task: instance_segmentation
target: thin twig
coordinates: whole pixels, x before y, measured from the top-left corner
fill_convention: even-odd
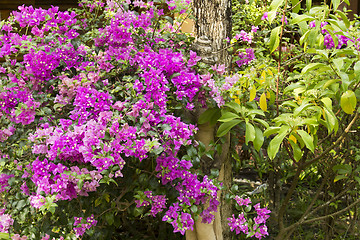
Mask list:
[[[278,67],[278,71],[276,83],[276,99],[277,112],[276,116],[280,115],[279,114],[279,104],[278,100],[279,96],[279,86],[280,78],[281,66],[282,66],[281,62],[282,44],[282,40],[284,29],[285,21],[285,17],[286,9],[288,4],[288,0],[285,1],[285,6],[284,6],[282,19],[281,30],[279,38],[279,50]]]
[[[303,224],[307,224],[313,222],[318,221],[339,215],[355,206],[360,203],[360,199],[359,199],[353,203],[345,208],[341,210],[331,214],[324,216],[311,219],[307,220],[301,223]]]
[[[342,134],[333,145],[329,147],[325,150],[319,155],[311,160],[305,163],[304,168],[305,168],[310,165],[317,161],[323,157],[338,145],[345,137],[345,136],[350,130],[352,126],[356,121],[359,116],[359,114],[357,111],[354,117]]]

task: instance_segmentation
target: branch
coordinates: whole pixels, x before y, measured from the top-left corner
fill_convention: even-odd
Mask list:
[[[304,168],[305,168],[310,165],[317,161],[323,157],[338,145],[345,137],[345,136],[350,130],[352,126],[356,121],[359,116],[359,114],[356,110],[356,113],[354,117],[342,134],[333,145],[329,147],[319,155],[311,160],[307,162],[304,164]]]
[[[351,184],[344,190],[337,195],[332,198],[326,202],[319,206],[313,210],[308,214],[307,214],[308,216],[305,216],[305,213],[304,215],[304,219],[308,219],[306,218],[314,213],[320,209],[328,205],[332,202],[336,200],[342,196],[347,193],[348,190],[354,186],[354,183]]]
[[[336,216],[341,214],[345,212],[350,209],[356,205],[360,203],[360,199],[359,199],[353,203],[345,208],[341,210],[331,214],[324,216],[311,219],[307,220],[301,223],[303,224],[307,224],[313,222],[322,220],[327,218]]]
[[[279,87],[281,67],[281,62],[282,44],[283,33],[284,31],[285,17],[286,9],[288,4],[288,0],[285,1],[285,6],[284,6],[282,19],[280,36],[279,37],[279,51],[278,68],[278,73],[276,81],[276,99],[277,112],[276,116],[280,115],[279,114],[279,104],[278,100],[279,96]]]
[[[294,179],[293,181],[281,206],[278,215],[278,222],[280,230],[284,229],[283,217],[286,209],[286,207],[292,195],[296,188],[302,168],[303,167],[299,166],[295,174]]]

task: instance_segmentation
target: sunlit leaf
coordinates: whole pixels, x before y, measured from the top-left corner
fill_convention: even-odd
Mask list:
[[[260,103],[259,101],[260,105],[260,107],[265,113],[267,110],[267,104],[266,95],[267,94],[263,93],[262,94],[260,97]]]
[[[354,92],[350,90],[347,90],[347,91],[343,93],[341,97],[340,102],[341,107],[345,113],[350,114],[352,114],[354,111],[356,107],[357,101],[356,97]]]
[[[253,101],[256,95],[256,87],[254,86],[253,85],[250,89],[250,93],[249,100],[250,102]]]

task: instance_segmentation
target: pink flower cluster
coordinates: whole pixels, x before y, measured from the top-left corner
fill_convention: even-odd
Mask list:
[[[324,45],[326,48],[327,49],[331,49],[335,47],[335,43],[331,35],[328,31],[328,30],[324,28],[327,24],[328,26],[328,22],[322,22],[321,25],[321,31],[324,35],[325,33],[324,40]],[[334,35],[337,37],[338,42],[337,49],[339,49],[343,47],[344,46],[346,47],[348,43],[348,41],[354,42],[354,39],[350,39],[350,38],[343,35],[337,34]],[[310,28],[314,28],[316,25],[315,20],[311,22],[310,21],[309,26]]]
[[[249,63],[255,59],[254,50],[255,49],[249,48],[248,48],[244,51],[246,52],[239,52],[238,57],[239,55],[240,60],[236,61],[237,65],[240,67],[244,65],[248,65]]]
[[[272,212],[266,208],[260,208],[260,203],[253,206],[256,213],[258,215],[251,220],[247,220],[247,211],[243,208],[250,207],[251,201],[249,197],[245,199],[238,196],[236,196],[235,199],[238,205],[242,207],[243,211],[236,218],[234,214],[232,217],[227,219],[229,221],[228,225],[230,226],[231,231],[235,231],[237,235],[238,234],[243,233],[250,237],[254,237],[260,239],[267,235],[269,235],[267,230],[266,221],[269,217],[268,213]]]
[[[3,213],[5,212],[5,209],[0,209],[0,232],[4,232],[7,233],[10,227],[13,225],[14,221],[11,216],[11,215]]]
[[[235,37],[236,40],[241,40],[250,44],[252,43],[253,37],[252,33],[248,33],[243,30],[241,30],[240,33],[236,34]],[[252,32],[256,32],[256,30],[258,29],[254,28],[253,27]]]
[[[113,10],[108,22],[92,32],[93,47],[79,38],[78,30],[86,27],[92,20],[68,11],[62,12],[55,6],[47,10],[24,6],[19,7],[19,11],[13,13],[8,22],[1,28],[0,43],[0,56],[9,59],[0,70],[4,76],[0,93],[0,114],[7,126],[0,132],[0,140],[6,142],[10,136],[26,130],[29,162],[25,167],[19,166],[16,171],[20,171],[23,183],[20,188],[29,198],[31,206],[38,209],[43,207],[50,196],[55,201],[69,201],[96,191],[107,178],[113,180],[125,176],[124,166],[154,159],[156,175],[160,182],[178,192],[177,198],[168,209],[176,208],[178,216],[165,214],[164,221],[169,221],[176,231],[183,233],[187,229],[191,229],[194,221],[190,213],[185,210],[194,205],[201,209],[201,205],[210,204],[199,214],[206,223],[211,221],[219,203],[216,199],[218,188],[208,177],[202,177],[192,171],[191,161],[182,159],[181,149],[193,143],[196,126],[184,122],[173,109],[178,102],[191,110],[202,89],[205,80],[191,68],[201,59],[192,51],[189,60],[178,50],[162,47],[166,40],[152,33],[152,18],[163,15],[163,10],[158,10],[149,2],[136,1],[140,6],[149,8],[139,14],[127,10],[115,2],[109,1],[106,7],[102,1],[84,1],[80,3],[91,12]],[[151,206],[150,213],[153,217],[166,209],[166,196],[146,192],[147,201]],[[77,218],[74,230],[79,237],[96,222],[93,215],[83,223]],[[8,179],[15,175],[1,174],[0,179],[0,193],[8,189]],[[214,88],[210,94],[222,105],[224,101]],[[13,53],[21,53],[24,59],[18,63]],[[18,25],[27,29],[28,34],[15,30]],[[223,66],[217,66],[217,72],[223,72]],[[233,85],[234,79],[229,78],[228,83]],[[212,86],[211,79],[206,85]]]
[[[83,235],[88,228],[89,230],[92,226],[96,226],[97,222],[98,221],[94,219],[94,215],[89,216],[91,217],[86,218],[86,220],[81,217],[74,217],[74,221],[75,220],[73,225],[76,226],[78,226],[74,228],[74,229],[76,236],[79,237]]]
[[[147,200],[141,199],[143,200],[135,200],[136,205],[137,203],[136,207],[141,207],[151,205],[150,216],[151,214],[154,218],[155,217],[157,213],[162,212],[166,207],[166,199],[165,195],[156,195],[154,196],[151,191],[145,191],[144,194],[146,196]]]
[[[0,193],[6,191],[10,190],[9,189],[9,185],[8,181],[11,177],[15,177],[14,176],[13,174],[6,174],[4,173],[0,175]]]

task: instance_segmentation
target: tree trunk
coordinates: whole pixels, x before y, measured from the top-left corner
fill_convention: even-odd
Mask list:
[[[226,49],[228,43],[226,40],[231,38],[231,0],[193,0],[193,6],[195,21],[195,34],[198,40],[198,46],[193,47],[202,58],[202,61],[209,64],[224,64],[229,69],[231,58]],[[186,231],[186,240],[225,240],[230,239],[229,230],[226,219],[231,216],[232,210],[231,205],[226,203],[223,192],[219,191],[218,198],[220,205],[218,210],[215,214],[215,220],[210,224],[205,224],[201,223],[201,217],[197,220],[194,227],[194,231]],[[208,173],[214,167],[219,168],[219,180],[223,182],[226,187],[231,186],[232,176],[231,162],[229,157],[230,139],[230,134],[227,134],[225,142],[222,147],[222,152],[215,157],[215,162],[210,162],[210,159],[202,158],[202,169],[204,173]],[[207,123],[198,126],[197,140],[202,141],[209,149],[209,143],[215,139],[215,127]],[[208,48],[206,47],[206,43],[210,43],[212,49],[209,56]],[[196,112],[198,117],[203,109]]]
[[[197,37],[206,36],[212,41],[212,45],[213,51],[217,59],[217,64],[225,64],[228,68],[230,65],[230,57],[226,49],[228,43],[226,41],[227,38],[231,39],[231,0],[193,0],[193,6],[195,21],[195,34]]]

